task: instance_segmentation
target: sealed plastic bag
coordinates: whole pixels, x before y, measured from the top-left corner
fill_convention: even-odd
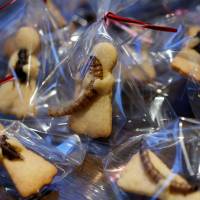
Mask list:
[[[187,14],[183,13],[179,16],[176,12],[169,14],[164,17],[155,19],[154,21],[161,24],[164,23],[173,26],[177,27],[178,30],[177,33],[171,34],[163,32],[164,33],[157,33],[153,34],[152,31],[147,31],[142,33],[138,33],[137,30],[128,28],[128,30],[132,35],[132,40],[129,41],[127,45],[127,49],[132,52],[133,57],[137,58],[132,66],[130,73],[133,73],[136,80],[138,82],[140,91],[142,95],[147,103],[151,102],[156,96],[161,94],[164,96],[168,96],[169,99],[178,116],[193,116],[189,103],[187,95],[186,87],[187,79],[191,76],[189,71],[193,71],[187,67],[186,67],[178,61],[179,54],[183,55],[183,50],[187,44],[192,42],[191,38],[188,36],[187,32],[193,30],[193,25],[187,21],[187,17],[192,20],[192,12],[186,11]],[[188,70],[186,74],[185,74],[184,70]],[[180,64],[177,67],[177,61]],[[189,30],[188,28],[188,24],[190,24]],[[190,48],[188,54],[191,52]],[[187,54],[186,50],[184,54]],[[183,76],[184,73],[186,76]]]
[[[76,0],[72,1],[60,0],[45,0],[46,5],[52,15],[60,28],[67,26],[70,26],[71,30],[75,30],[75,29],[87,26],[93,22],[94,22],[96,17],[95,13],[90,4],[91,1],[86,1],[88,0],[82,1]]]
[[[193,199],[191,200],[199,199],[200,195],[198,188],[200,184],[199,179],[199,168],[200,164],[199,155],[200,151],[199,144],[199,127],[200,123],[192,119],[181,118],[181,119],[175,121],[166,128],[153,133],[130,138],[128,141],[114,149],[105,159],[105,173],[111,183],[117,199],[164,199],[168,200],[173,199]]]
[[[1,170],[0,183],[12,194],[17,195],[14,186],[22,197],[27,197],[41,195],[39,192],[45,191],[45,186],[52,184],[56,184],[69,174],[73,169],[81,164],[85,155],[85,148],[82,144],[78,136],[74,135],[69,136],[49,135],[39,135],[29,129],[21,123],[16,121],[9,121],[1,120],[1,133],[0,137],[1,157]]]
[[[53,117],[52,121],[58,117],[62,117],[66,122],[67,131],[72,131],[81,135],[88,135],[93,138],[108,137],[113,133],[117,134],[126,124],[132,129],[137,127],[138,128],[152,125],[151,119],[142,99],[138,91],[137,87],[131,74],[125,73],[128,70],[131,60],[128,53],[120,41],[113,35],[108,33],[109,22],[117,19],[115,14],[108,12],[105,16],[101,16],[98,21],[89,27],[80,37],[76,44],[69,52],[66,57],[47,78],[39,89],[36,95],[35,102],[42,116],[48,115]],[[177,31],[173,28],[157,26],[142,22],[138,22],[141,27],[167,31]],[[104,13],[106,13],[108,7],[104,7]],[[116,4],[121,2],[115,2]]]
[[[35,116],[37,112],[34,105],[32,105],[32,99],[38,87],[44,79],[59,61],[59,56],[57,51],[58,45],[54,43],[52,33],[56,29],[55,22],[54,24],[49,16],[48,10],[45,7],[43,1],[37,0],[35,1],[13,1],[0,10],[0,22],[1,31],[0,29],[1,38],[0,43],[2,47],[2,50],[0,54],[0,58],[2,67],[1,73],[0,90],[1,101],[0,106],[0,113],[6,117],[11,116],[18,118],[22,118],[31,116]]]
[[[200,68],[200,23],[198,19],[199,13],[199,9],[195,12],[189,13],[185,16],[187,24],[188,29],[187,33],[190,38],[189,42],[188,43],[185,48],[185,49],[182,50],[182,55],[180,51],[180,53],[179,57],[177,57],[177,66],[178,64],[178,58],[179,60],[181,64],[183,63],[180,59],[184,60],[184,66],[188,65],[187,66],[188,76],[187,73],[182,74],[187,76],[188,80],[187,85],[187,92],[189,99],[191,107],[195,117],[200,118],[199,108],[200,104],[199,95],[199,82],[200,75],[199,77]]]

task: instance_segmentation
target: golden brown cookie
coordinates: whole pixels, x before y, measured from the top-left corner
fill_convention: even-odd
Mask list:
[[[40,189],[46,185],[51,184],[52,180],[57,173],[57,171],[56,167],[44,159],[40,156],[24,148],[20,153],[24,160],[20,160],[12,161],[5,158],[3,160],[3,165],[7,171],[16,187],[20,194],[24,197],[28,197],[39,192]]]
[[[18,66],[17,65],[19,57],[19,52],[22,50],[18,50],[11,55],[9,62],[10,71],[12,72],[15,71],[14,75],[16,75],[18,79],[16,80],[10,81],[1,85],[0,86],[0,95],[3,97],[0,102],[0,112],[7,114],[10,114],[15,115],[19,118],[22,118],[28,116],[33,116],[36,114],[36,110],[35,106],[31,104],[31,99],[36,89],[36,85],[37,77],[38,76],[40,63],[38,59],[33,55],[29,55],[27,50],[27,62],[25,65],[16,67]],[[20,70],[19,69],[21,70],[19,74],[16,74],[16,69]]]
[[[15,42],[17,49],[26,49],[30,52],[33,53],[37,51],[40,47],[40,37],[37,31],[37,30],[32,27],[24,26],[26,27],[21,27],[16,34],[15,41]]]
[[[190,27],[189,27],[188,31],[188,35],[192,37],[196,36],[196,35],[200,30],[200,26],[192,26]]]
[[[174,70],[187,77],[190,77],[196,80],[196,81],[200,81],[200,54],[198,54],[195,50],[187,48],[185,48],[173,59],[172,63],[172,67]]]
[[[159,170],[166,179],[159,181],[159,183],[155,183],[155,181],[148,176],[147,172],[144,168],[144,166],[141,160],[140,154],[138,153],[134,155],[125,167],[125,168],[122,172],[119,179],[118,178],[117,184],[124,190],[128,192],[134,193],[142,195],[150,196],[150,197],[156,194],[156,192],[157,192],[161,191],[159,195],[160,196],[162,196],[166,189],[167,190],[170,183],[170,181],[175,180],[180,183],[187,183],[187,181],[179,175],[173,174],[169,168],[152,152],[149,149],[148,151],[151,161],[156,168],[158,170]],[[169,180],[168,182],[165,180]]]
[[[52,164],[37,154],[30,150],[29,150],[24,146],[16,139],[11,137],[6,140],[6,141],[11,147],[15,149],[18,153],[20,157],[11,158],[6,156],[6,155],[1,153],[1,162],[8,173],[16,188],[19,192],[22,197],[28,197],[37,193],[46,185],[50,184],[57,173],[57,168]],[[2,146],[0,149],[2,150]]]
[[[60,11],[55,5],[52,0],[46,0],[46,5],[50,12],[53,16],[57,23],[59,27],[60,28],[61,28],[67,25],[67,21],[65,19],[62,15]]]
[[[90,106],[90,109],[87,109],[87,108],[83,110],[73,114],[70,118],[70,128],[77,133],[82,133],[94,138],[101,137],[108,137],[110,134],[112,130],[112,109],[111,104],[112,104],[111,100],[111,96],[107,95],[104,95],[95,100]],[[98,112],[101,111],[101,113]]]
[[[94,56],[99,60],[102,66],[103,70],[103,75],[102,79],[96,79],[93,86],[98,95],[96,99],[89,105],[77,112],[72,114],[69,119],[69,125],[72,130],[79,134],[85,134],[90,136],[94,138],[103,137],[107,137],[111,134],[112,130],[112,90],[114,83],[114,78],[112,74],[112,70],[117,62],[117,52],[115,47],[111,43],[103,42],[97,44],[94,48],[92,54]],[[88,77],[87,75],[83,82],[84,86],[88,84]]]
[[[186,77],[189,77],[199,82],[200,80],[200,54],[199,50],[200,46],[200,40],[199,36],[200,28],[199,26],[193,26],[188,29],[188,35],[192,37],[190,39],[182,49],[175,57],[172,62],[172,69],[173,69],[178,72],[182,75]]]
[[[160,198],[162,200],[199,200],[200,198],[200,192],[198,191],[192,193],[186,194],[182,194],[172,193],[168,191],[168,192],[163,193]]]
[[[83,81],[77,81],[78,84],[75,93],[77,95],[72,102],[60,107],[50,107],[48,112],[50,116],[57,117],[59,116],[70,115],[69,120],[69,125],[72,130],[79,134],[83,134],[88,135],[95,138],[100,137],[107,137],[111,134],[112,130],[112,90],[115,80],[112,74],[112,71],[116,64],[117,60],[117,51],[113,44],[108,42],[100,42],[93,47],[92,54],[86,64],[89,69]]]
[[[130,66],[129,69],[124,70],[122,73],[123,73],[125,78],[128,79],[133,78],[138,81],[143,82],[149,82],[156,78],[156,71],[151,58],[147,53],[148,49],[144,48],[141,53],[141,55],[140,55],[131,49],[132,48],[127,47],[130,52],[131,50],[131,54],[132,52],[133,57],[138,58],[138,57],[140,58],[138,62],[138,63],[133,66]]]

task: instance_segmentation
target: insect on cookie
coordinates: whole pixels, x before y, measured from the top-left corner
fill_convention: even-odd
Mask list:
[[[134,193],[147,196],[152,197],[158,192],[159,199],[168,199],[166,194],[173,195],[182,196],[191,195],[196,192],[196,188],[188,183],[184,178],[179,175],[175,174],[150,150],[144,150],[134,155],[125,167],[121,174],[119,180],[118,178],[117,184],[124,190],[128,192]]]
[[[181,194],[173,193],[169,192],[165,192],[162,196],[161,200],[199,200],[200,198],[200,192],[198,191],[195,192],[186,194],[185,195]]]
[[[0,85],[0,95],[3,97],[0,102],[0,112],[7,114],[15,115],[16,117],[21,118],[28,116],[34,116],[36,113],[36,109],[31,103],[31,99],[36,89],[36,83],[39,71],[40,63],[38,58],[33,54],[37,52],[40,47],[40,37],[38,33],[34,28],[30,27],[21,27],[18,31],[12,38],[11,42],[14,40],[15,47],[15,51],[10,55],[9,62],[9,68],[15,79],[15,80]]]
[[[57,173],[57,168],[52,164],[37,154],[30,150],[29,150],[16,139],[7,136],[2,132],[0,132],[0,145],[1,163],[9,175],[16,188],[22,197],[28,197],[33,195],[37,193],[45,186],[51,183],[53,179]]]
[[[89,71],[86,75],[82,83],[81,91],[75,93],[79,94],[71,104],[64,107],[58,108],[50,108],[48,113],[52,116],[57,116],[70,115],[69,121],[69,125],[72,130],[79,134],[85,134],[90,136],[94,138],[103,137],[107,137],[111,134],[112,130],[112,89],[115,81],[113,76],[112,71],[116,64],[117,60],[117,51],[112,43],[102,42],[95,45],[92,52],[91,56],[87,64],[89,67]]]

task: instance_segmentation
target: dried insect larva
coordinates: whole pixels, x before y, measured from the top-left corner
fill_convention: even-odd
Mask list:
[[[195,185],[191,185],[188,183],[181,183],[175,180],[173,180],[170,184],[170,186],[169,187],[171,192],[178,193],[179,193],[185,194],[190,193],[195,191],[199,188]]]
[[[144,169],[149,177],[157,184],[158,183],[162,180],[167,178],[157,169],[156,168],[151,161],[148,150],[144,148],[143,143],[142,146],[140,150],[140,153],[141,161],[143,165]],[[173,180],[170,182],[169,189],[172,191],[176,193],[180,193],[185,194],[192,192],[193,192],[198,188],[195,186],[193,186],[186,182],[179,182],[175,180]]]
[[[98,94],[96,90],[95,90],[93,86],[95,79],[100,78],[98,79],[102,79],[103,77],[103,70],[102,66],[100,62],[95,56],[91,56],[89,60],[89,66],[90,64],[89,71],[89,72],[94,78],[85,89],[82,95],[76,100],[71,104],[65,107],[57,108],[49,108],[48,113],[51,116],[55,117],[67,115],[70,115],[84,108],[88,105],[96,98]]]
[[[196,34],[195,38],[198,38],[199,40],[198,44],[193,47],[193,49],[199,53],[200,53],[200,31]]]
[[[18,53],[18,60],[14,69],[16,74],[18,78],[21,83],[26,83],[27,79],[27,75],[23,70],[23,66],[27,64],[28,62],[28,51],[25,49],[20,49]]]
[[[16,150],[12,145],[7,142],[8,138],[6,135],[1,135],[0,138],[0,145],[3,157],[5,157],[9,159],[10,160],[14,160],[18,159],[23,160],[23,159],[18,151],[16,151]]]
[[[100,62],[95,56],[91,56],[90,59],[91,63],[90,70],[90,72],[88,72],[96,78],[102,79],[103,77],[103,70],[102,66]]]
[[[65,115],[71,115],[73,113],[78,111],[82,109],[91,103],[91,101],[93,101],[97,95],[97,92],[93,89],[88,89],[87,91],[86,89],[82,96],[77,99],[77,100],[70,105],[65,107],[57,108],[50,108],[48,112],[49,116],[57,117]]]

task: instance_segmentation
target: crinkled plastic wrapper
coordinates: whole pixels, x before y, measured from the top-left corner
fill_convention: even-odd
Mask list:
[[[130,138],[128,141],[113,149],[111,153],[104,159],[105,173],[111,183],[114,192],[115,192],[117,199],[163,199],[199,199],[200,195],[198,188],[200,186],[199,173],[200,160],[198,155],[200,151],[199,144],[199,122],[192,119],[181,118],[168,125],[167,129],[162,129],[153,133]]]
[[[60,58],[58,50],[60,44],[59,44],[53,39],[57,36],[53,33],[57,27],[51,16],[42,1],[37,0],[35,1],[16,1],[6,7],[0,11],[0,17],[1,37],[0,42],[2,49],[0,56],[1,67],[0,80],[0,94],[1,98],[0,109],[1,117],[7,118],[22,119],[37,116],[37,111],[35,107],[32,103],[32,100],[39,86],[47,75],[53,70],[55,65],[60,62]],[[60,43],[62,39],[61,35],[56,37],[60,39]]]
[[[123,52],[127,50],[120,46],[120,44],[113,40],[112,35],[108,34],[106,25],[102,19],[90,26],[86,32],[82,35],[75,45],[69,52],[67,56],[46,79],[38,90],[36,98],[34,99],[41,115],[48,115],[49,109],[54,108],[56,112],[55,117],[52,118],[52,122],[56,121],[62,107],[66,107],[75,101],[76,97],[74,96],[78,96],[82,90],[77,91],[78,86],[83,87],[83,82],[82,82],[90,71],[90,66],[89,62],[90,56],[94,55],[94,48],[99,44],[103,46],[109,44],[117,51],[117,57],[116,64],[113,69],[111,76],[113,75],[114,81],[114,85],[112,93],[112,133],[117,134],[123,127],[127,125],[132,129],[151,125],[151,120],[148,111],[147,111],[142,98],[133,79],[126,79],[123,72],[128,70],[127,62],[128,56]],[[69,117],[64,116],[59,119],[64,122],[67,130],[71,132],[69,128]],[[103,106],[101,109],[97,108],[98,112],[94,112],[94,118],[102,115],[106,112]],[[108,54],[105,59],[111,59]],[[107,135],[100,135],[97,137],[104,137]],[[107,49],[101,49],[103,53]],[[106,66],[102,67],[106,69]],[[91,105],[85,105],[86,107]],[[87,135],[87,132],[83,133]]]
[[[100,126],[103,120],[97,125],[96,121],[88,118],[85,121],[75,120],[80,122],[78,123],[74,122],[73,124],[80,124],[73,129],[71,121],[81,117],[85,118],[87,110],[82,112],[80,111],[86,108],[82,108],[87,106],[89,111],[94,110],[92,118],[99,118],[99,116],[105,117],[104,113],[110,113],[104,106],[100,109],[102,105],[101,103],[99,108],[95,108],[89,109],[92,103],[86,101],[91,97],[86,96],[85,101],[80,107],[80,101],[75,101],[81,97],[87,84],[85,79],[89,73],[91,76],[91,56],[95,55],[94,49],[100,44],[102,45],[109,44],[113,46],[117,51],[117,60],[112,72],[109,75],[113,75],[115,80],[112,92],[112,127],[111,142],[118,143],[130,136],[129,133],[133,133],[133,129],[138,134],[145,129],[148,131],[152,128],[156,128],[161,126],[165,126],[164,120],[174,119],[175,115],[168,102],[164,96],[158,96],[153,103],[148,105],[150,109],[147,108],[138,88],[135,78],[137,73],[132,73],[133,67],[133,62],[136,66],[138,56],[137,54],[133,54],[129,46],[113,31],[111,26],[105,22],[105,19],[101,17],[98,21],[90,26],[79,38],[74,46],[70,49],[69,49],[66,57],[46,79],[42,84],[37,93],[33,101],[39,110],[40,116],[44,116],[48,115],[53,116],[50,121],[51,124],[55,124],[59,130],[61,127],[63,131],[70,132],[79,133],[83,135],[88,135],[95,138],[102,137],[107,137],[111,134],[96,134],[90,133],[91,131],[86,126],[94,123],[93,127]],[[109,9],[118,11],[116,4],[113,9],[109,2],[107,5],[102,4],[99,11],[101,14],[103,8],[105,14]],[[171,38],[172,36],[176,39],[178,33],[161,33]],[[106,53],[110,56],[104,55],[105,59],[109,59],[112,60],[112,51]],[[54,111],[53,115],[48,112],[54,107]],[[101,80],[99,84],[105,83],[106,79]],[[135,3],[135,1],[129,1],[130,6]],[[106,52],[106,47],[102,47],[102,52]],[[123,134],[119,134],[123,128],[125,130]],[[165,119],[161,119],[162,114],[165,114]],[[106,87],[110,88],[108,81]],[[75,115],[73,112],[80,113]],[[73,107],[73,111],[69,109]],[[100,58],[100,65],[102,58]],[[107,66],[101,66],[104,68]],[[76,110],[78,106],[78,111]]]
[[[180,55],[187,58],[187,51],[182,52],[185,47],[190,45],[194,42],[192,38],[197,25],[198,11],[194,12],[188,11],[190,10],[179,9],[172,11],[169,8],[169,13],[162,17],[154,18],[153,20],[154,24],[165,25],[177,28],[177,33],[171,33],[147,30],[146,31],[138,29],[138,27],[124,25],[119,23],[115,23],[115,26],[121,31],[120,38],[124,43],[125,48],[129,51],[132,58],[131,70],[128,72],[133,74],[134,78],[139,85],[140,91],[146,102],[149,103],[158,95],[162,95],[168,98],[178,116],[193,116],[187,93],[187,79],[191,79],[192,69],[189,73],[189,68],[182,64],[180,60],[176,58]],[[188,55],[198,61],[198,59],[194,52],[189,51]]]
[[[188,29],[188,33],[186,33],[190,36],[191,44],[191,48],[194,54],[195,51],[195,53],[193,56],[191,53],[189,54],[188,55],[187,61],[188,63],[192,61],[192,62],[189,66],[190,70],[187,85],[187,93],[192,110],[195,117],[200,118],[199,108],[200,104],[199,95],[199,82],[200,60],[200,24],[198,20],[198,17],[200,12],[198,11],[190,13],[186,16],[186,17]]]
[[[0,132],[4,134],[9,138],[15,138],[29,150],[39,155],[57,167],[57,173],[52,182],[49,186],[42,188],[41,191],[35,196],[41,197],[43,193],[45,193],[53,187],[70,173],[73,169],[82,164],[85,156],[85,146],[81,143],[80,139],[77,135],[65,136],[60,136],[46,135],[42,134],[40,135],[32,131],[27,127],[23,124],[17,121],[4,120],[0,120],[1,125],[5,128]],[[4,186],[5,190],[15,197],[19,197],[11,180],[6,172],[4,167],[1,165],[1,170],[0,181],[2,186]],[[34,176],[29,178],[34,181]],[[34,163],[37,165],[40,163]]]

